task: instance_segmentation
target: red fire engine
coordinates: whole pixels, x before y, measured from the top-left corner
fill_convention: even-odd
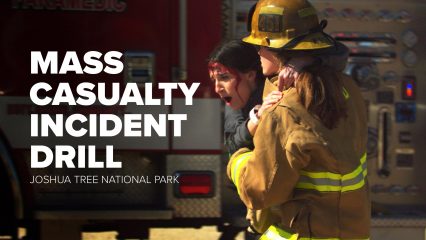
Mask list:
[[[0,82],[0,157],[1,235],[15,232],[16,225],[28,226],[28,235],[34,238],[40,237],[47,228],[61,221],[87,229],[112,228],[119,231],[121,237],[145,237],[150,226],[163,226],[199,227],[205,225],[223,226],[235,223],[244,218],[238,198],[227,185],[225,174],[226,158],[222,158],[222,104],[215,95],[206,70],[206,60],[209,54],[222,38],[222,2],[218,0],[201,1],[197,0],[169,0],[151,1],[129,0],[61,0],[55,1],[33,0],[12,0],[0,2],[0,29],[1,33],[0,52],[0,67],[2,74]],[[61,137],[30,138],[30,114],[63,114],[68,115],[73,113],[88,114],[107,114],[142,113],[159,114],[182,113],[187,114],[187,121],[182,123],[182,137],[161,137],[157,136],[147,137],[79,138]],[[184,104],[183,93],[174,93],[172,106],[124,106],[118,107],[92,106],[88,107],[63,105],[38,107],[29,100],[29,89],[37,82],[47,82],[55,88],[60,82],[68,82],[73,88],[82,82],[102,83],[137,83],[142,90],[146,83],[156,84],[166,82],[201,83],[195,94],[194,104],[190,107]],[[116,51],[123,53],[124,71],[120,75],[98,74],[30,74],[30,55],[31,51],[40,51],[44,56],[49,51],[56,51],[61,60],[67,51],[75,51],[80,57],[89,51],[109,52]],[[96,159],[105,158],[105,145],[114,145],[114,159],[122,162],[122,169],[100,169],[30,168],[30,145],[41,144],[52,148],[58,144],[81,145],[97,145]],[[64,184],[59,178],[52,182],[50,176],[96,175],[103,176],[179,176],[179,184],[162,183],[150,184],[145,181],[138,184],[125,184],[124,180],[106,184]],[[158,89],[153,92],[154,97],[163,97]],[[31,183],[36,175],[39,179],[39,183]],[[172,126],[168,126],[167,133],[172,132]],[[245,226],[243,220],[239,227]]]

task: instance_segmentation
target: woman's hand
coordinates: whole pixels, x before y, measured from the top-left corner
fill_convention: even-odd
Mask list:
[[[265,110],[270,107],[274,105],[276,103],[281,100],[282,96],[283,96],[281,91],[273,91],[267,95],[263,100],[263,102],[257,113],[258,118],[260,118]]]
[[[315,59],[314,57],[306,56],[304,57],[296,57],[292,58],[286,63],[284,67],[280,72],[278,76],[278,90],[281,91],[285,90],[294,85],[295,80],[297,79],[301,70],[305,67],[310,65],[314,63]]]
[[[265,110],[273,105],[279,101],[282,97],[282,93],[279,91],[273,91],[267,95],[264,99],[262,105],[256,105],[254,109],[251,111],[258,110],[254,113],[255,115],[253,120],[251,115],[250,119],[247,123],[247,127],[251,135],[254,136],[255,132],[256,132],[259,119]]]

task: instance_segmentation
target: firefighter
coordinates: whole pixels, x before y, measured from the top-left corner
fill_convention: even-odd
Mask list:
[[[366,162],[367,125],[365,105],[359,90],[350,78],[328,67],[323,66],[316,61],[301,71],[294,82],[288,85],[282,93],[284,97],[276,104],[266,110],[260,118],[254,138],[254,149],[243,148],[233,154],[228,164],[228,175],[235,185],[242,200],[248,208],[256,211],[251,220],[256,231],[263,235],[259,239],[369,239],[370,214]],[[317,13],[310,3],[304,0],[260,0],[257,4],[252,17],[251,34],[243,40],[258,47],[264,75],[269,76],[265,84],[263,96],[277,89],[279,69],[292,58],[327,54],[335,49],[337,43],[323,31],[327,23],[318,21]]]
[[[265,78],[263,74],[260,59],[256,49],[251,45],[238,40],[234,40],[220,45],[212,54],[209,60],[209,73],[215,85],[215,90],[222,99],[226,102],[225,111],[225,122],[224,127],[225,145],[230,155],[239,149],[245,147],[253,149],[253,142],[252,137],[255,132],[259,118],[263,111],[279,101],[282,96],[281,91],[274,91],[269,94],[262,101],[262,94],[265,82]],[[295,57],[284,66],[280,72],[282,85],[289,85],[294,79],[294,78],[303,67],[317,61],[324,65],[334,67],[338,72],[344,69],[348,54],[348,49],[341,43],[336,51],[332,51],[327,55],[315,57]],[[241,231],[245,229],[240,227],[228,227],[224,233],[222,239],[230,239]],[[233,216],[238,216],[243,217],[245,211],[241,209],[233,209],[234,213],[227,213]],[[253,219],[250,216],[258,214],[257,212],[249,210],[247,214],[249,219]],[[253,113],[257,110],[256,114]]]

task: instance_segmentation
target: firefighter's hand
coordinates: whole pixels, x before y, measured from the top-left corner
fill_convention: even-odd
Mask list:
[[[278,76],[278,90],[281,91],[288,89],[290,87],[294,86],[294,81],[298,78],[299,74],[303,68],[310,65],[314,63],[315,59],[314,57],[306,56],[304,57],[299,57],[291,58],[284,66],[284,67],[280,72]]]
[[[267,95],[263,100],[263,102],[257,113],[257,116],[260,118],[265,110],[270,107],[274,105],[276,103],[280,101],[283,95],[281,91],[273,91]]]

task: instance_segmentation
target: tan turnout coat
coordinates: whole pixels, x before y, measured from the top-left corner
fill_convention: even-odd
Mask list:
[[[254,228],[262,234],[272,223],[290,234],[297,233],[299,239],[331,238],[336,239],[369,239],[370,212],[366,166],[367,124],[365,104],[358,88],[350,78],[341,74],[345,92],[348,93],[346,99],[348,117],[339,121],[338,127],[331,130],[326,128],[319,120],[307,112],[300,102],[295,88],[291,88],[283,92],[283,98],[275,105],[266,111],[260,121],[254,139],[255,148],[252,152],[247,149],[241,149],[232,156],[228,166],[228,175],[236,185],[241,199],[250,210],[249,216]],[[265,85],[264,97],[277,87],[268,79]]]

